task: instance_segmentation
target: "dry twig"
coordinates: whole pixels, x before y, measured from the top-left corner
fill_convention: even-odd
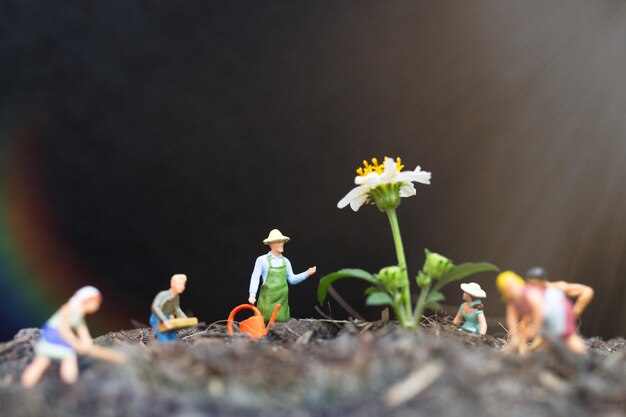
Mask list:
[[[419,369],[412,372],[408,377],[392,386],[385,394],[383,398],[386,405],[390,407],[397,407],[405,403],[418,395],[426,389],[440,376],[443,371],[444,367],[441,361],[434,361]]]

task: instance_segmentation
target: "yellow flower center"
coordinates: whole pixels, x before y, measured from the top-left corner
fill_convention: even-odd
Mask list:
[[[382,174],[384,170],[384,164],[382,165],[379,164],[377,158],[371,158],[371,164],[364,160],[363,163],[363,167],[359,167],[355,172],[360,176],[365,176],[370,173],[374,172],[378,174]],[[404,168],[404,164],[402,166],[400,157],[396,157],[396,171],[399,172]]]

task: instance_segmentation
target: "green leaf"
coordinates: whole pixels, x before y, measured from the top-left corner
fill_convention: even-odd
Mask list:
[[[484,262],[480,262],[478,263],[465,263],[455,266],[443,275],[437,284],[435,289],[439,289],[452,282],[457,281],[477,273],[489,271],[499,271],[498,267],[490,263]]]
[[[393,302],[391,298],[388,293],[382,292],[374,292],[367,297],[366,301],[366,305],[391,305]]]
[[[373,293],[378,292],[382,289],[381,288],[375,287],[367,287],[363,293],[363,294],[368,295],[372,294]]]
[[[353,269],[349,268],[347,269],[343,269],[325,276],[319,282],[317,294],[319,303],[322,304],[327,296],[328,288],[334,281],[345,278],[356,278],[361,279],[375,285],[381,285],[380,281],[375,276],[364,270],[360,269]]]
[[[430,302],[425,305],[425,310],[437,310],[442,309],[442,307],[439,303],[435,302]]]
[[[437,303],[437,302],[445,300],[445,296],[441,293],[436,291],[432,291],[428,296],[426,301],[427,305],[429,303]]]

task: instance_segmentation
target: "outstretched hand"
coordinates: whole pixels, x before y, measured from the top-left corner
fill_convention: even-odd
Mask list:
[[[306,272],[309,277],[316,273],[316,266],[309,268]]]
[[[93,341],[91,340],[79,340],[77,344],[76,342],[75,349],[79,354],[84,354],[88,352],[92,347],[93,345]]]

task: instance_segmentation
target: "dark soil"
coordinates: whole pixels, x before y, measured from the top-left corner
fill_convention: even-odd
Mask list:
[[[166,416],[194,417],[207,416],[509,416],[537,417],[546,416],[626,416],[626,340],[616,339],[606,342],[594,339],[588,340],[590,350],[585,356],[575,356],[558,346],[522,357],[502,354],[503,339],[490,336],[479,336],[459,331],[446,322],[431,322],[418,332],[406,332],[391,323],[367,323],[308,320],[293,320],[275,325],[266,339],[251,341],[244,335],[229,336],[221,324],[179,332],[180,342],[170,345],[157,344],[149,328],[107,334],[95,340],[97,344],[127,352],[132,359],[126,365],[116,365],[84,357],[80,358],[81,374],[76,384],[68,387],[58,379],[58,366],[53,366],[35,388],[28,390],[19,385],[19,374],[32,358],[32,344],[38,334],[38,329],[22,329],[11,342],[0,344],[0,417],[51,416],[129,417]]]

